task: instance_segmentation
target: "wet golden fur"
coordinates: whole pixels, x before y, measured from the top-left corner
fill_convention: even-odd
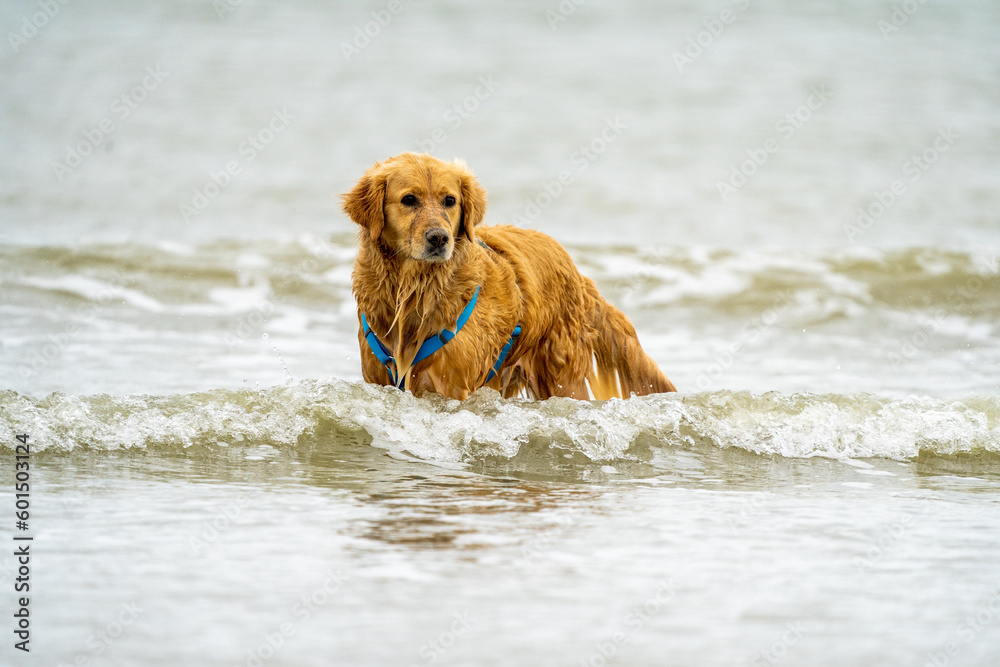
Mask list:
[[[601,297],[592,281],[580,274],[562,246],[546,234],[509,226],[480,227],[486,208],[486,194],[471,171],[461,162],[446,163],[427,155],[406,153],[373,165],[343,199],[343,209],[359,227],[359,252],[353,272],[353,290],[361,313],[395,358],[407,389],[418,395],[430,391],[463,400],[482,385],[516,324],[521,323],[523,332],[506,359],[501,373],[486,384],[507,397],[525,393],[541,400],[556,395],[588,400],[588,385],[597,399],[673,391],[674,387],[640,346],[633,326],[625,316]],[[446,328],[451,329],[478,285],[480,290],[477,306],[461,332],[432,356],[411,367],[418,348],[426,338]],[[371,351],[359,327],[363,377],[370,383],[391,384],[386,371]]]

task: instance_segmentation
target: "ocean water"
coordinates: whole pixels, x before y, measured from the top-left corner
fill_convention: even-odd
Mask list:
[[[198,1],[82,4],[10,1],[0,6],[0,553],[0,664],[73,666],[580,665],[996,665],[1000,660],[1000,8],[995,2],[822,2],[817,1],[412,3]],[[337,202],[370,163],[406,149],[465,159],[490,194],[486,223],[512,223],[545,231],[561,241],[606,297],[633,319],[645,348],[680,389],[679,393],[600,402],[505,400],[485,389],[464,402],[413,396],[362,382],[350,279],[356,231]],[[16,649],[18,548],[30,536],[30,654]],[[17,528],[15,450],[19,433],[31,443],[29,527]]]

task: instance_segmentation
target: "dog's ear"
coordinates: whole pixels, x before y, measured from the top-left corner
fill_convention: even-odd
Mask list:
[[[380,237],[384,226],[384,205],[387,176],[381,168],[383,163],[377,163],[366,172],[351,191],[342,196],[342,209],[353,221],[361,226],[368,234],[370,239],[374,241]]]
[[[481,223],[485,214],[487,203],[486,193],[474,175],[463,164],[461,183],[461,202],[462,218],[460,232],[471,242],[475,242],[474,227]]]

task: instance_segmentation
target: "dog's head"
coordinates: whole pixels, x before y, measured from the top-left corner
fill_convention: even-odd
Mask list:
[[[343,209],[352,220],[361,226],[369,241],[382,244],[396,255],[424,262],[445,262],[453,256],[456,242],[461,240],[474,241],[474,229],[482,220],[486,207],[485,192],[469,169],[460,161],[447,163],[425,154],[404,153],[373,165],[362,177],[351,191],[343,196]]]

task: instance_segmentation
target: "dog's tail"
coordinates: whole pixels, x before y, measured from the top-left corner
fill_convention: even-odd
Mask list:
[[[594,399],[605,400],[613,397],[626,398],[633,394],[640,395],[665,392],[673,392],[677,389],[641,347],[634,327],[622,312],[610,304],[591,286],[590,295],[593,299],[593,321],[594,335],[592,344],[595,364],[587,377]]]

